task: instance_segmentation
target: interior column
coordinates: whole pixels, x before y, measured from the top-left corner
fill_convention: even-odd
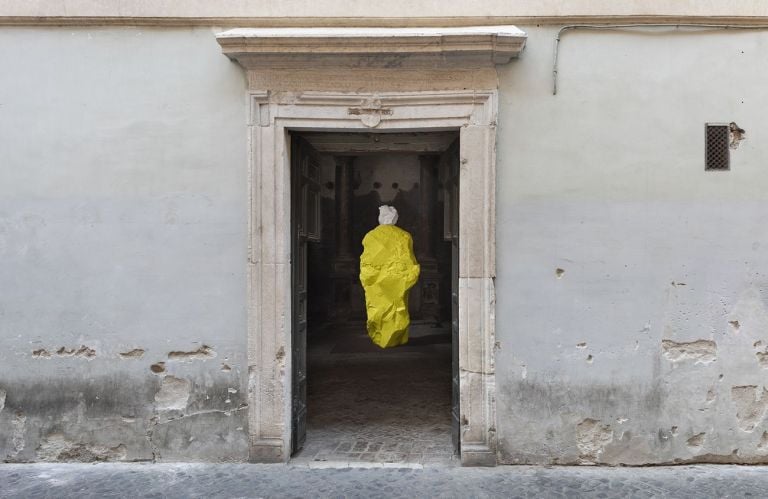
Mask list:
[[[356,259],[352,252],[352,210],[353,188],[353,172],[354,156],[334,156],[336,168],[335,176],[336,220],[336,250],[333,265],[333,277],[335,310],[332,315],[337,319],[348,319],[351,311],[351,300],[354,293],[354,286],[357,276]]]
[[[436,155],[420,155],[419,214],[419,230],[417,258],[421,266],[420,282],[421,304],[420,314],[421,318],[439,320],[440,274],[434,245],[435,235],[435,227],[440,227],[442,219],[436,210],[437,190],[437,184],[436,180],[438,163],[440,158]]]

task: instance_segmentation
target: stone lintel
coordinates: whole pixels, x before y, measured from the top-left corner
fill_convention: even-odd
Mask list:
[[[470,27],[428,28],[237,28],[218,34],[217,39],[224,54],[247,69],[262,67],[280,67],[333,65],[337,66],[356,65],[365,60],[366,67],[431,67],[450,66],[456,63],[462,66],[503,64],[518,56],[524,48],[527,36],[523,31],[514,26],[474,26]]]

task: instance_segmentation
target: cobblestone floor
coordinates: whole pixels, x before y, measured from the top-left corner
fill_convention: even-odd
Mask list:
[[[449,329],[417,324],[411,327],[409,345],[383,350],[370,343],[363,325],[351,325],[333,332],[319,335],[320,340],[310,343],[308,358],[308,420],[307,439],[302,451],[293,457],[293,463],[319,465],[353,463],[448,464],[453,463],[453,447],[451,441],[450,398],[451,394],[450,333]]]
[[[569,498],[573,497],[618,498],[732,498],[768,496],[768,467],[756,467],[716,465],[633,468],[563,467],[529,467],[465,468],[440,466],[421,469],[312,469],[306,466],[226,464],[10,464],[0,465],[0,498],[133,498],[236,498],[283,497],[414,498],[430,497],[453,498]]]

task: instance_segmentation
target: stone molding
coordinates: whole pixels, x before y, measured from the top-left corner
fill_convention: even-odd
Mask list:
[[[462,412],[462,463],[469,465],[496,465],[494,344],[495,144],[497,94],[495,89],[434,92],[343,93],[311,92],[298,93],[252,89],[249,95],[250,164],[249,169],[250,212],[248,264],[249,302],[248,355],[249,369],[249,429],[252,461],[287,461],[290,457],[290,394],[291,352],[290,209],[290,168],[288,130],[332,131],[397,130],[405,131],[447,129],[459,130],[462,167],[460,175],[460,373],[460,392]],[[385,110],[372,126],[356,109]]]
[[[354,27],[364,25],[374,27],[453,27],[489,25],[556,26],[575,24],[662,24],[741,25],[768,26],[768,15],[606,15],[560,15],[511,16],[457,16],[439,17],[435,16],[391,17],[255,17],[251,16],[235,17],[187,16],[57,16],[53,15],[37,16],[0,16],[0,26],[30,26],[105,27],[113,26],[132,27],[216,27],[220,28],[235,27],[305,27],[309,26],[324,27]]]
[[[479,26],[456,28],[247,28],[230,30],[217,35],[217,39],[222,48],[223,53],[247,69],[270,67],[306,67],[308,62],[315,67],[320,65],[337,67],[347,65],[359,68],[359,61],[365,60],[365,67],[417,66],[422,65],[434,66],[436,62],[442,65],[459,64],[465,66],[490,63],[503,64],[520,54],[525,44],[527,34],[513,26]]]
[[[752,0],[711,1],[669,0],[662,2],[639,2],[635,0],[596,1],[592,0],[487,0],[481,2],[468,2],[460,0],[444,0],[440,2],[420,0],[382,2],[371,0],[348,2],[336,0],[299,0],[288,2],[261,0],[210,0],[203,2],[181,2],[177,0],[48,0],[44,2],[24,0],[4,0],[0,5],[0,23],[55,24],[123,24],[237,26],[447,26],[505,24],[551,24],[621,22],[655,22],[686,23],[690,22],[745,23],[765,22],[768,17],[768,3]]]
[[[768,16],[680,15],[632,15],[610,16],[578,15],[548,15],[544,16],[432,17],[278,17],[199,17],[99,16],[0,16],[0,26],[29,26],[106,27],[216,27],[221,28],[246,26],[255,28],[266,27],[355,27],[363,24],[374,27],[454,27],[488,25],[559,26],[573,24],[666,24],[737,25],[768,26]]]
[[[238,30],[217,37],[225,53],[246,68],[248,74],[249,184],[248,310],[249,419],[250,454],[253,461],[288,461],[291,447],[291,351],[290,156],[289,131],[353,132],[358,131],[402,132],[452,130],[460,132],[459,352],[462,460],[465,465],[496,465],[495,369],[494,365],[495,325],[495,159],[498,97],[495,63],[516,56],[524,45],[525,34],[514,27],[486,29],[438,30],[324,30],[321,37],[318,30]],[[397,60],[397,64],[339,69],[351,59]],[[450,59],[456,68],[450,68],[436,67]],[[450,79],[439,84],[435,75],[450,75]],[[320,52],[329,58],[325,60],[310,51]]]

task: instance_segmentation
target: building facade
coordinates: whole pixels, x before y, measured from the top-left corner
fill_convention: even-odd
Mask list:
[[[0,418],[0,455],[7,463],[45,460],[288,461],[295,441],[296,311],[293,181],[296,133],[324,156],[317,186],[335,223],[385,200],[413,210],[412,229],[429,266],[412,306],[455,323],[457,428],[463,464],[654,464],[695,462],[760,463],[768,462],[768,203],[767,141],[768,9],[747,1],[718,6],[672,2],[643,8],[636,2],[519,2],[297,2],[216,2],[183,7],[175,3],[7,2],[0,8]],[[347,320],[362,313],[345,305],[356,296],[353,259],[335,258],[317,282],[332,282],[319,313]],[[408,154],[409,173],[393,178],[375,153]],[[363,228],[337,223],[328,237],[333,255]],[[358,157],[359,177],[344,177],[346,158]],[[439,307],[455,291],[457,317]],[[363,146],[339,134],[368,134]],[[456,232],[451,233],[449,206],[455,206]],[[376,134],[406,137],[388,143]],[[408,177],[408,189],[393,181]]]

